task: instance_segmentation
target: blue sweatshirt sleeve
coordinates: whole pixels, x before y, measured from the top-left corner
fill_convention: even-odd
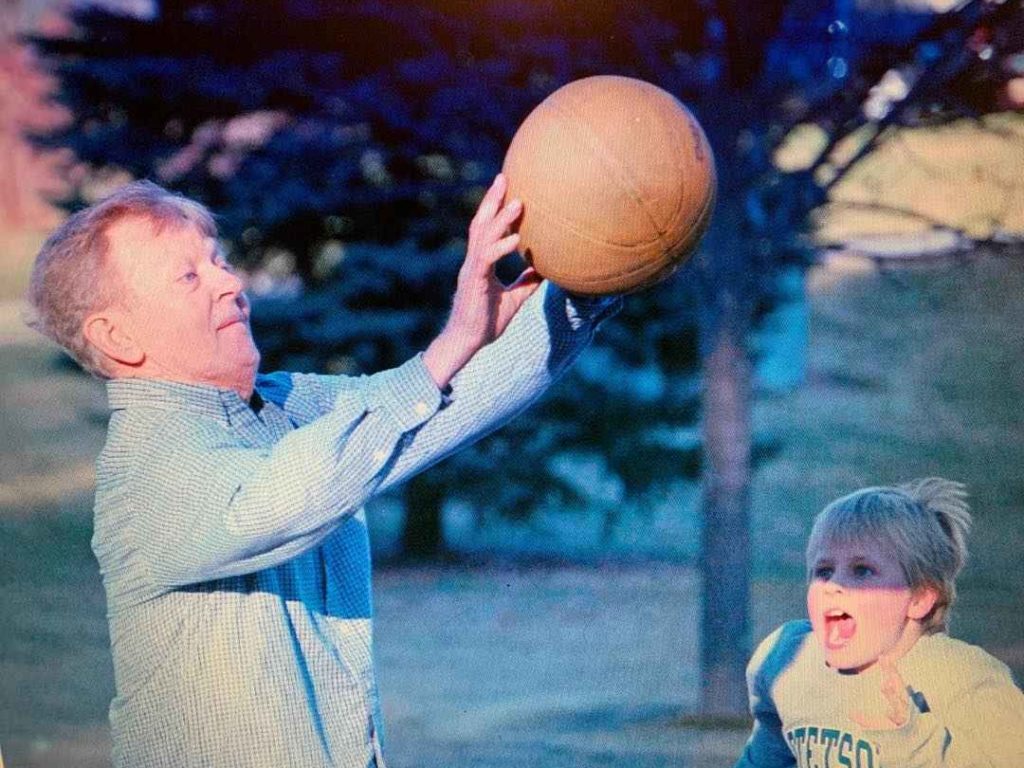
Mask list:
[[[797,765],[795,759],[784,737],[781,720],[772,697],[771,683],[775,676],[771,669],[772,660],[786,633],[786,625],[776,630],[761,642],[749,662],[746,675],[750,710],[754,720],[751,734],[735,768],[786,768]]]

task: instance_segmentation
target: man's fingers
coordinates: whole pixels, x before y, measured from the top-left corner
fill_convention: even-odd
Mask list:
[[[519,241],[519,234],[511,234],[488,246],[471,247],[460,271],[460,276],[479,278],[493,275],[494,265],[502,258],[515,250]]]
[[[508,285],[505,289],[506,293],[516,296],[521,296],[525,299],[543,282],[544,278],[531,266],[523,270],[513,283]]]
[[[502,232],[510,226],[521,215],[523,207],[521,200],[517,199],[512,199],[504,206],[496,218],[502,227]]]
[[[504,236],[522,212],[522,202],[514,199],[505,205],[501,205],[507,184],[500,173],[485,196],[469,228],[468,239],[467,261],[473,261],[478,268],[486,268],[516,247],[508,248],[508,238]]]
[[[471,229],[480,229],[486,227],[498,212],[507,188],[507,183],[503,174],[498,174],[482,199],[470,225]]]
[[[511,234],[486,247],[471,247],[460,270],[460,279],[495,279],[493,273],[495,264],[503,257],[515,251],[519,241],[519,234]]]
[[[538,273],[534,267],[528,265],[520,274],[513,283],[507,287],[511,290],[515,289],[522,284],[540,284],[544,278]]]
[[[483,244],[486,248],[487,242],[496,241],[506,234],[522,212],[522,203],[518,200],[512,200],[505,205],[488,221],[479,222],[477,228],[473,234],[474,242]]]
[[[537,288],[543,281],[543,277],[530,266],[518,277],[514,283],[507,287],[506,291],[515,306],[520,306]]]
[[[520,235],[517,233],[513,233],[498,241],[495,245],[495,252],[499,255],[493,260],[496,261],[511,253],[515,252],[520,242]]]

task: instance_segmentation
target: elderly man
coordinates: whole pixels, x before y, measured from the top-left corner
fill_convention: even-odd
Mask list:
[[[494,263],[515,248],[516,237],[506,232],[521,210],[517,200],[504,204],[505,182],[499,175],[474,218],[447,325],[424,352],[396,369],[355,378],[287,373],[260,374],[242,282],[223,259],[212,217],[203,207],[148,182],[132,183],[96,205],[73,215],[44,245],[36,260],[30,291],[36,327],[60,343],[88,370],[106,379],[112,412],[106,444],[98,461],[93,545],[106,588],[116,688],[110,711],[115,766],[229,766],[383,768],[381,716],[372,660],[370,559],[363,503],[500,425],[533,401],[571,362],[619,300],[586,300],[563,293],[529,269],[509,288],[494,276]]]

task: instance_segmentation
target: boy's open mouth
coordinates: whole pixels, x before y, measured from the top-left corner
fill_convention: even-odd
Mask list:
[[[856,620],[845,612],[837,608],[826,612],[824,616],[825,644],[827,649],[832,650],[844,647],[853,636],[856,630]]]

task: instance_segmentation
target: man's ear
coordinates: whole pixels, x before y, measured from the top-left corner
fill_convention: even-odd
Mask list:
[[[939,598],[939,592],[934,586],[927,585],[918,588],[914,590],[911,601],[908,607],[907,612],[908,618],[919,620],[923,619],[931,613],[935,606]]]
[[[137,366],[143,362],[145,354],[130,334],[124,313],[110,309],[88,315],[83,324],[83,334],[88,341],[108,357],[124,365]]]

